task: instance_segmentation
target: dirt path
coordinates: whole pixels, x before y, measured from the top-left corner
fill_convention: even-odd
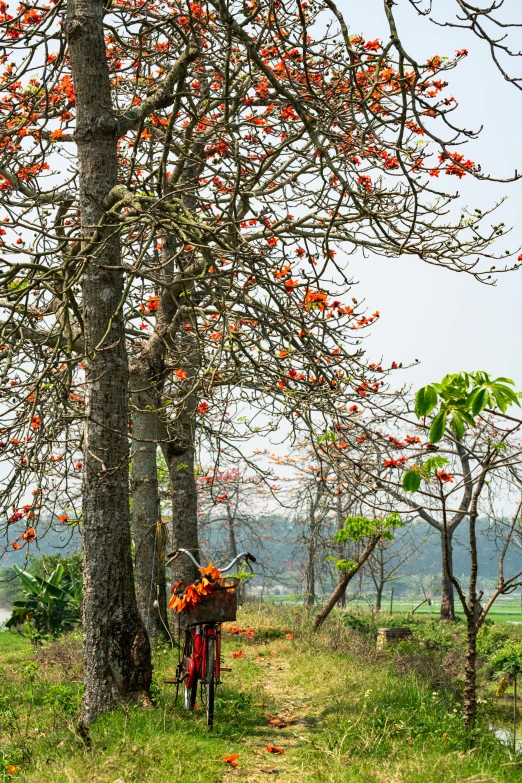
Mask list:
[[[320,717],[314,703],[313,694],[306,688],[306,683],[293,676],[291,665],[278,650],[274,657],[257,657],[253,655],[249,665],[260,668],[259,708],[263,711],[266,722],[253,736],[245,737],[244,742],[248,749],[248,763],[236,769],[230,768],[223,778],[223,783],[232,783],[239,780],[260,783],[272,779],[282,783],[293,783],[302,778],[303,768],[303,746],[312,744],[314,734],[320,725]],[[271,745],[283,749],[284,754],[270,753],[264,749]],[[241,766],[241,753],[238,762]]]

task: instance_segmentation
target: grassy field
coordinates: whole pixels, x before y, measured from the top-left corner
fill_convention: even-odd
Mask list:
[[[10,633],[0,633],[0,779],[39,783],[231,783],[267,781],[317,783],[490,783],[509,783],[521,780],[522,758],[513,759],[488,728],[507,724],[512,706],[511,690],[495,700],[496,684],[482,675],[480,719],[472,743],[463,731],[459,712],[461,681],[463,626],[442,627],[428,618],[410,619],[414,640],[382,653],[375,650],[372,619],[361,615],[359,629],[347,627],[347,616],[339,612],[319,635],[312,634],[306,612],[293,606],[249,605],[238,616],[238,626],[255,629],[253,638],[226,630],[223,654],[225,664],[233,669],[218,692],[216,725],[210,733],[206,728],[202,708],[189,715],[174,702],[175,686],[162,684],[164,676],[174,671],[178,653],[163,646],[155,653],[155,710],[130,705],[102,718],[93,727],[90,747],[85,745],[75,730],[81,695],[81,639],[75,634],[34,653],[23,639]],[[497,623],[487,628],[480,641],[483,659],[508,637],[520,639],[522,628]],[[401,617],[379,616],[379,625],[401,622]],[[228,754],[239,754],[237,769],[223,760]],[[266,751],[271,745],[284,750],[280,755]]]
[[[510,622],[522,624],[522,602],[518,595],[514,597],[506,597],[498,599],[490,611],[488,616],[498,622]],[[411,610],[417,606],[421,599],[420,597],[394,598],[393,607],[393,614],[399,616],[408,614]],[[375,602],[374,597],[370,596],[366,599],[352,600],[347,607],[348,611],[358,611],[371,612]],[[280,605],[294,605],[300,607],[304,605],[303,601],[292,596],[281,596],[271,595],[266,597],[265,601]],[[434,600],[431,606],[425,604],[415,611],[415,615],[436,618],[440,612],[440,601]],[[389,613],[390,599],[388,595],[383,598],[382,607],[384,614]],[[461,617],[465,617],[457,600],[455,606],[456,614]]]

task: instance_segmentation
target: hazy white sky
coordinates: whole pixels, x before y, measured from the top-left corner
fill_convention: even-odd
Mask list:
[[[451,371],[481,369],[513,378],[522,390],[522,358],[518,343],[522,325],[522,270],[501,276],[495,287],[482,285],[469,276],[435,268],[411,258],[398,260],[372,259],[350,259],[349,264],[355,278],[359,280],[357,297],[365,296],[371,312],[380,309],[381,320],[367,332],[366,349],[373,359],[383,355],[386,362],[420,360],[420,365],[401,374],[404,380],[416,388]],[[516,168],[522,172],[522,144],[520,130],[522,119],[522,92],[504,81],[491,62],[487,46],[465,30],[442,29],[416,16],[408,0],[397,0],[394,9],[402,38],[410,51],[422,62],[435,54],[453,56],[455,49],[467,48],[470,54],[449,76],[449,91],[459,102],[458,123],[474,129],[484,126],[479,139],[466,145],[466,156],[479,163],[484,171],[502,177],[511,176]],[[466,206],[484,208],[503,196],[509,198],[498,214],[507,226],[514,226],[513,235],[498,246],[514,250],[522,241],[522,181],[509,184],[479,183],[467,176],[458,186]],[[382,0],[367,0],[366,4],[341,0],[339,4],[353,33],[362,33],[366,38],[388,37]],[[457,0],[433,0],[434,16],[455,15]],[[522,3],[518,0],[506,0],[504,17],[522,22]],[[522,61],[511,62],[511,69],[522,77]],[[521,35],[511,35],[516,48],[522,48]]]

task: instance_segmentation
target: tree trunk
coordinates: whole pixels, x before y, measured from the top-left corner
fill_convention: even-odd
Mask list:
[[[231,507],[227,504],[228,523],[229,545],[229,551],[231,559],[232,560],[238,556],[238,550],[235,532],[235,523],[234,518],[235,512],[232,512]],[[245,580],[240,580],[237,590],[238,605],[243,606],[245,595]],[[237,509],[237,503],[236,505],[236,511]]]
[[[344,528],[345,521],[342,506],[342,498],[339,486],[336,498],[336,514],[337,530],[338,532]],[[338,555],[339,559],[343,559],[345,556],[345,546],[343,542],[338,542]],[[339,600],[339,606],[344,609],[346,606],[346,594],[344,590]],[[338,571],[338,583],[342,582],[344,575],[344,571]]]
[[[454,587],[451,581],[450,576],[453,572],[452,554],[453,556],[452,543],[453,531],[447,530],[447,547],[445,544],[445,535],[443,530],[441,534],[442,560],[441,583],[441,608],[440,619],[444,622],[450,622],[455,621],[454,596]]]
[[[91,247],[82,282],[82,300],[86,357],[86,415],[83,502],[83,546],[84,580],[83,624],[85,633],[84,695],[80,725],[84,731],[91,721],[118,701],[148,693],[152,673],[149,641],[137,607],[132,568],[128,486],[128,371],[123,322],[120,310],[123,288],[119,239],[116,226],[100,230],[100,243]],[[97,0],[69,0],[64,28],[68,39],[77,113],[76,138],[78,156],[81,220],[84,246],[104,216],[103,204],[110,191],[117,183],[117,148],[116,121],[112,107],[103,23],[104,6]]]
[[[133,408],[133,443],[131,488],[133,501],[132,523],[135,546],[135,564],[137,597],[139,609],[153,648],[157,645],[158,639],[169,636],[167,613],[165,566],[166,531],[161,522],[161,514],[159,501],[156,450],[156,412],[147,408],[151,403],[150,396],[138,385],[141,379],[131,376],[131,385]]]
[[[168,468],[171,486],[172,510],[172,537],[171,544],[173,549],[183,548],[189,550],[199,562],[198,522],[197,509],[197,488],[194,472],[195,457],[194,438],[194,419],[187,410],[180,414],[176,424],[178,436],[175,441],[162,443],[162,449]],[[187,584],[192,583],[199,575],[197,570],[188,557],[182,555],[172,563],[172,578],[174,582],[182,580]]]
[[[319,523],[315,517],[315,506],[312,504],[310,511],[310,535],[308,551],[308,559],[306,571],[306,606],[313,606],[316,601],[316,587],[315,572],[317,545],[318,527]]]
[[[476,643],[477,637],[477,630],[474,619],[468,617],[467,642],[465,674],[465,682],[463,702],[463,710],[464,720],[467,728],[472,728],[475,722],[477,705],[476,696],[476,667],[477,647]]]
[[[306,594],[305,599],[307,608],[314,605],[316,600],[315,589],[315,571],[314,554],[310,547],[309,552],[309,558],[306,573]]]
[[[377,612],[381,612],[382,600],[383,589],[384,585],[380,582],[377,587],[376,596],[376,602],[375,607]]]
[[[231,559],[237,558],[238,552],[237,543],[235,533],[235,524],[233,519],[229,517],[228,522],[229,551]],[[229,512],[229,516],[230,515],[230,509]]]
[[[515,673],[514,678],[514,694],[513,717],[513,754],[515,755],[517,751],[517,680],[519,674]]]
[[[314,629],[318,629],[322,625],[345,591],[350,581],[359,571],[375,548],[380,539],[380,534],[371,537],[362,553],[360,555],[358,559],[356,568],[344,572],[343,579],[338,584],[321,610],[316,616],[313,625]]]

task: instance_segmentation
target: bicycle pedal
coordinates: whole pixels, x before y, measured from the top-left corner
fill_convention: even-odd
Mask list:
[[[220,667],[220,672],[232,672],[232,668],[224,667]]]

